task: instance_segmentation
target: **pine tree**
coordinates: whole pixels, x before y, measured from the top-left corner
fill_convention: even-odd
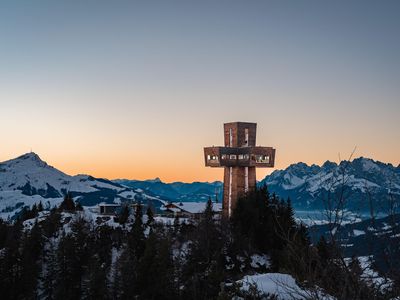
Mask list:
[[[149,206],[148,205],[146,212],[147,217],[146,226],[152,227],[151,226],[153,225],[154,221],[154,214],[152,208]]]
[[[225,278],[223,254],[223,248],[224,244],[219,225],[214,219],[213,214],[212,202],[209,198],[205,209],[194,231],[190,246],[190,254],[183,269],[184,291],[184,298],[205,299],[209,299],[216,298],[220,290],[219,285]]]
[[[128,245],[130,252],[131,250],[134,257],[135,257],[138,262],[139,260],[143,254],[145,246],[145,239],[143,222],[142,218],[143,216],[142,211],[142,207],[139,203],[136,207],[134,223],[133,224],[132,229],[129,235],[128,240]]]
[[[140,287],[137,286],[137,270],[138,262],[129,248],[125,248],[122,252],[117,262],[116,267],[115,277],[113,289],[113,298],[118,299],[134,299],[140,291]]]
[[[29,232],[24,234],[22,241],[21,254],[21,265],[22,269],[20,281],[21,286],[19,292],[27,299],[36,298],[36,294],[39,275],[39,272],[41,268],[41,265],[39,265],[39,259],[42,252],[43,242],[42,236],[42,232],[40,227],[36,222],[32,228]]]
[[[175,235],[178,235],[180,231],[180,222],[179,217],[180,216],[176,215],[174,217],[173,227],[173,231]]]
[[[64,233],[60,240],[57,252],[58,269],[59,273],[57,277],[56,288],[55,294],[57,299],[61,297],[65,299],[77,299],[83,292],[83,279],[85,276],[85,270],[87,269],[90,256],[90,249],[92,249],[92,238],[90,232],[90,228],[87,222],[83,218],[79,218],[70,224],[71,229],[71,233],[66,235]]]
[[[56,277],[56,281],[54,293],[56,299],[79,299],[79,290],[76,277],[75,276],[76,263],[74,249],[75,245],[73,237],[70,235],[65,235],[65,232],[63,232],[58,245],[57,254],[57,269],[58,273]]]
[[[174,283],[174,273],[170,245],[170,241],[162,237],[151,229],[148,239],[146,241],[146,245],[144,253],[138,265],[138,276],[137,283],[140,288],[141,286],[140,293],[142,299],[176,299],[177,294],[177,290]]]
[[[41,278],[42,286],[42,293],[39,297],[43,299],[50,300],[55,299],[56,280],[59,273],[57,262],[57,256],[55,242],[53,239],[49,239],[47,243],[47,248],[42,251],[44,251],[43,258],[43,264],[45,267],[43,270]]]
[[[123,205],[122,209],[119,215],[118,216],[118,220],[120,224],[125,225],[128,220],[130,212],[129,209],[128,205]]]
[[[90,227],[87,221],[84,218],[80,217],[73,221],[71,225],[71,234],[73,238],[74,245],[73,262],[74,262],[73,269],[75,280],[76,278],[77,293],[81,295],[82,289],[82,280],[84,276],[84,272],[88,265],[90,256],[90,251],[92,248],[92,236],[90,231]]]
[[[38,205],[38,212],[40,212],[44,210],[42,202],[40,201]]]
[[[75,211],[75,203],[70,193],[67,193],[64,198],[64,199],[60,205],[60,207],[59,207],[61,211],[71,211],[69,212]]]
[[[54,236],[58,231],[58,230],[61,226],[61,215],[59,211],[55,208],[53,208],[50,212],[49,216],[42,222],[43,234],[48,238],[50,238]]]
[[[88,285],[86,294],[87,298],[92,299],[109,299],[108,295],[107,274],[107,270],[104,262],[102,262],[98,255],[93,255],[90,259],[88,269]]]
[[[31,212],[31,216],[32,218],[37,217],[38,213],[38,209],[36,203],[32,205]]]

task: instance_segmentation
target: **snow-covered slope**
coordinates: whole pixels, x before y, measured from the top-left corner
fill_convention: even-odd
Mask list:
[[[19,188],[30,185],[23,190],[29,191],[27,189],[35,190],[45,198],[53,195],[57,196],[61,196],[63,190],[67,191],[84,192],[84,193],[96,191],[99,187],[117,190],[122,190],[123,188],[111,182],[95,180],[93,177],[85,175],[70,176],[56,169],[40,159],[38,155],[34,153],[28,153],[14,159],[4,162],[0,164],[0,188],[3,190]]]
[[[40,159],[38,155],[34,153],[28,153],[14,159],[0,163],[0,217],[5,218],[12,215],[24,206],[30,206],[41,201],[43,205],[54,206],[61,202],[64,195],[69,192],[84,205],[93,205],[100,202],[115,202],[131,200],[143,200],[148,199],[156,201],[157,199],[149,196],[140,191],[103,179],[97,179],[91,176],[85,175],[70,176],[56,169]],[[162,203],[153,203],[158,207]]]
[[[283,197],[290,197],[295,207],[300,208],[320,208],[324,206],[323,202],[329,194],[334,194],[343,187],[344,195],[349,205],[348,208],[362,210],[370,210],[366,206],[370,200],[383,209],[389,197],[399,201],[400,191],[400,168],[390,164],[386,164],[366,158],[361,157],[350,161],[343,161],[339,164],[327,161],[321,166],[313,165],[309,166],[303,163],[299,163],[291,165],[287,169],[274,171],[271,175],[267,176],[262,182],[268,185],[270,191],[274,192]]]

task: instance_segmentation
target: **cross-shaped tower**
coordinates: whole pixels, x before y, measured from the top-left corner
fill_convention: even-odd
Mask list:
[[[248,192],[255,189],[256,185],[256,167],[273,167],[275,159],[275,149],[271,147],[264,147],[256,146],[256,123],[236,122],[224,124],[224,133],[225,147],[204,147],[205,165],[211,167],[224,167],[223,214],[226,217],[230,217],[239,197],[243,196]]]

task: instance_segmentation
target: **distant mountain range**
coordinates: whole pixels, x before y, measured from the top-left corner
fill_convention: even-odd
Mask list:
[[[221,202],[223,189],[222,182],[201,182],[185,183],[181,182],[165,183],[158,179],[144,181],[121,179],[112,181],[85,175],[70,176],[50,166],[39,158],[36,153],[28,153],[0,164],[0,217],[6,218],[14,214],[24,206],[30,206],[41,201],[44,205],[53,206],[61,202],[64,195],[68,192],[83,205],[90,206],[102,202],[108,203],[132,200],[146,202],[151,202],[154,207],[160,207],[163,201],[205,201],[210,198]],[[277,170],[258,183],[266,184],[271,192],[275,193],[284,198],[290,197],[293,205],[296,209],[310,210],[324,208],[324,200],[329,196],[335,196],[342,186],[347,202],[347,208],[356,211],[369,211],[368,203],[372,203],[376,212],[386,209],[390,200],[399,206],[400,198],[400,166],[396,167],[366,158],[357,158],[350,162],[344,161],[339,164],[333,163],[328,161],[321,166],[313,165],[309,166],[303,163],[294,164],[283,170]]]
[[[299,163],[291,165],[284,170],[279,170],[275,171],[264,179],[260,184],[266,184],[271,192],[273,192],[285,198],[290,197],[294,207],[298,209],[317,209],[324,208],[329,198],[335,200],[342,195],[345,200],[347,208],[353,211],[370,212],[370,203],[375,212],[386,212],[390,205],[400,206],[400,166],[395,167],[391,164],[387,164],[367,158],[360,157],[351,161],[343,161],[339,164],[327,161],[322,166],[314,165],[309,166],[303,163]]]
[[[221,201],[223,193],[223,185],[221,181],[210,182],[200,182],[186,183],[182,182],[164,183],[158,178],[155,179],[142,181],[122,179],[113,181],[113,182],[136,189],[140,189],[151,195],[156,195],[168,200],[189,202],[206,201],[210,198],[214,201]]]
[[[385,212],[390,201],[397,202],[400,207],[400,166],[397,167],[367,158],[360,157],[351,161],[343,161],[339,164],[328,161],[321,166],[315,165],[309,166],[303,162],[293,164],[284,170],[277,170],[257,184],[262,185],[267,184],[269,191],[285,198],[290,198],[294,207],[301,210],[311,210],[324,208],[328,197],[338,198],[338,192],[342,192],[346,203],[346,208],[353,211],[362,212],[370,211],[370,204],[372,204],[375,212]],[[206,201],[208,197],[222,199],[223,185],[218,181],[210,183],[201,182],[185,183],[180,182],[166,183],[157,178],[153,180],[142,181],[132,180],[117,180],[113,182],[134,188],[139,188],[152,195],[157,195],[166,199],[177,201]]]

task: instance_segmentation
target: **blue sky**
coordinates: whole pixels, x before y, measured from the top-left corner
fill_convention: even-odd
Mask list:
[[[367,156],[395,164],[399,164],[400,134],[400,2],[395,1],[41,1],[1,1],[0,6],[0,98],[1,109],[0,133],[5,143],[0,150],[0,160],[13,157],[32,148],[50,162],[70,173],[90,173],[97,176],[141,178],[159,177],[166,180],[211,180],[220,178],[221,171],[203,168],[202,146],[222,144],[222,123],[236,120],[258,122],[258,144],[277,147],[277,167],[281,168],[298,161],[316,163],[346,157],[357,146],[356,156]],[[259,178],[271,170],[259,171]]]

